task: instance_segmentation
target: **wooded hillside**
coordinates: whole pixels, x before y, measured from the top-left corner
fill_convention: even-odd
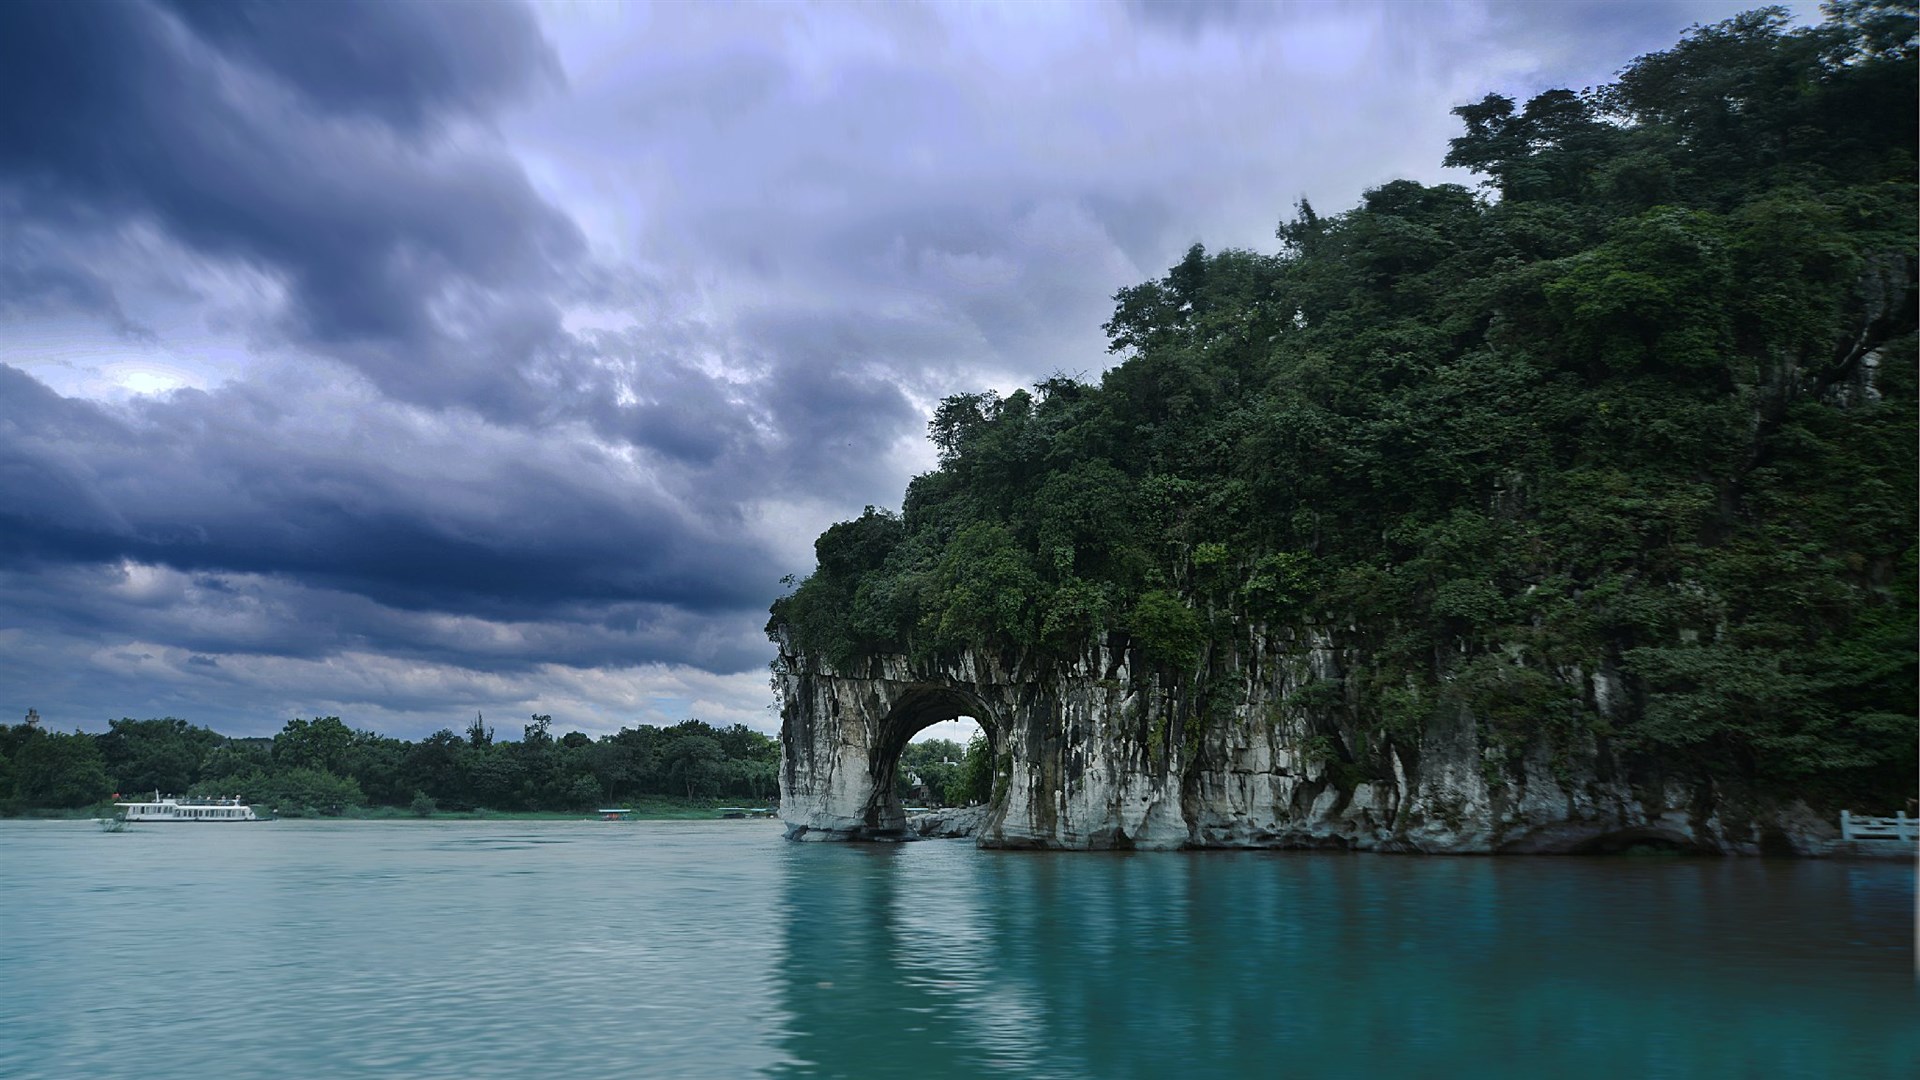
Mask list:
[[[1636,59],[1607,87],[1466,104],[1448,161],[1482,176],[1481,188],[1390,182],[1333,217],[1300,203],[1271,253],[1194,248],[1162,278],[1121,290],[1107,332],[1122,361],[1092,386],[1061,377],[1001,397],[990,391],[947,398],[930,423],[940,467],[910,483],[900,514],[871,509],[817,539],[818,570],[774,606],[770,631],[840,664],[874,653],[1001,649],[1040,667],[1117,634],[1163,679],[1183,681],[1204,716],[1212,657],[1239,635],[1332,628],[1364,644],[1369,666],[1308,690],[1383,740],[1414,735],[1437,712],[1470,709],[1511,746],[1585,727],[1619,753],[1814,799],[1901,799],[1914,791],[1916,716],[1916,61],[1912,2],[1834,4],[1819,27],[1796,27],[1771,8],[1693,31],[1671,50]],[[1601,713],[1585,674],[1613,672],[1631,699]]]

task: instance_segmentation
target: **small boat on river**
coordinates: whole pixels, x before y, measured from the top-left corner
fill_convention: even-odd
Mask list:
[[[121,819],[129,823],[162,822],[224,822],[261,820],[251,807],[237,798],[225,799],[159,797],[157,793],[153,801],[114,803],[122,810]]]

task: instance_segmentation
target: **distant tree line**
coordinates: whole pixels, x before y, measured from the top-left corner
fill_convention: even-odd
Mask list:
[[[440,810],[582,811],[644,797],[733,798],[761,803],[778,795],[779,748],[776,740],[739,724],[721,728],[693,719],[670,727],[636,726],[596,739],[577,731],[555,736],[550,715],[535,714],[518,741],[497,741],[479,716],[460,733],[446,728],[414,742],[351,728],[334,716],[290,720],[273,738],[231,738],[176,718],[113,720],[104,734],[62,733],[22,723],[0,729],[0,815],[85,807],[116,795],[236,796],[286,815],[339,814],[364,806],[408,807],[421,814]]]

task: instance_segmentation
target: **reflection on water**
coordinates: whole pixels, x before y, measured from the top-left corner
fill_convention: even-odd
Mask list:
[[[787,1075],[1050,1076],[1911,1076],[1920,1053],[1911,952],[1912,870],[1905,866],[1686,860],[1434,859],[1264,853],[1075,856],[978,853],[958,844],[804,850],[786,858],[785,958]]]
[[[1920,1058],[1920,1017],[1911,950],[1915,877],[1911,865],[1674,859],[1435,859],[1276,853],[1073,855],[980,852],[961,842],[871,846],[785,844],[767,823],[276,822],[258,826],[153,828],[108,836],[83,823],[0,823],[0,1077],[245,1076],[1077,1077],[1412,1076],[1909,1077]]]

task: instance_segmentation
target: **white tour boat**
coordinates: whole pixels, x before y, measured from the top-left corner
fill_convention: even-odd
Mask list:
[[[122,808],[122,819],[128,823],[182,821],[199,822],[244,821],[260,820],[251,807],[236,799],[183,799],[172,797],[160,798],[157,793],[153,801],[115,803],[116,807]]]

